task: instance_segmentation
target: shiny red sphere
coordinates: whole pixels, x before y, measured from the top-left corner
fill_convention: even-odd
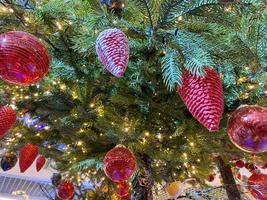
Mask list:
[[[49,67],[50,63],[50,59],[49,52],[38,38],[28,33],[20,31],[12,31],[0,35],[0,77],[6,82],[18,85],[29,85],[35,83],[39,81],[47,74]]]
[[[57,190],[56,191],[57,197],[61,200],[72,200],[74,197],[75,192],[73,183],[66,181],[62,183],[57,186]]]
[[[261,153],[267,151],[267,108],[254,105],[252,106],[244,106],[237,109],[231,116],[228,121],[228,125],[227,130],[228,130],[228,134],[233,144],[242,150],[251,153]]]
[[[267,174],[258,173],[254,173],[249,177],[247,185],[248,185],[248,189],[252,195],[253,196],[258,200],[266,200],[267,198]]]
[[[112,181],[117,182],[121,182],[126,181],[131,177],[134,172],[136,168],[136,159],[133,153],[128,149],[122,146],[117,146],[108,152],[105,157],[103,162],[104,166],[104,171],[108,178],[109,177]]]
[[[236,161],[235,165],[237,166],[235,167],[242,168],[246,165],[245,164],[244,161],[240,160],[239,160],[237,161]]]

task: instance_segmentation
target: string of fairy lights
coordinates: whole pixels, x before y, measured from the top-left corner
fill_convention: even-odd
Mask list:
[[[42,89],[45,88],[44,86],[36,85],[37,91],[31,94],[27,88],[17,86],[13,87],[11,94],[10,101],[10,105],[15,108],[18,101],[32,99],[37,99],[37,98],[51,94],[49,86],[46,90]],[[70,144],[66,144],[63,149],[65,155],[70,158],[69,163],[72,164],[77,162],[78,158],[72,155],[72,148],[79,148],[82,153],[86,155],[88,150],[86,148],[85,142],[79,139],[77,142]],[[240,99],[243,100],[250,98],[250,93],[256,90],[260,87],[265,87],[265,82],[253,83],[248,83],[248,77],[242,76],[237,80],[237,84],[246,84],[246,88],[247,90],[240,94]],[[181,159],[184,161],[182,166],[186,169],[185,174],[189,177],[193,176],[198,173],[196,165],[190,164],[190,157],[189,152],[183,152]],[[160,141],[162,141],[166,136],[161,133],[161,128],[159,128],[159,132],[155,134],[148,131],[144,131],[143,135],[140,141],[141,145],[149,145],[150,138],[154,137]],[[21,132],[17,132],[8,137],[5,138],[4,151],[8,150],[10,147],[18,145],[18,141],[24,136]],[[89,177],[95,176],[97,173],[96,169],[92,169],[84,173],[76,176],[70,175],[72,176],[68,178],[75,179],[79,183],[85,180]],[[103,117],[105,114],[104,107],[101,103],[97,102],[93,102],[89,104],[90,109],[95,109],[98,117]],[[0,15],[6,14],[10,15],[14,15],[16,11],[8,5],[0,5]],[[73,24],[73,20],[67,20],[65,21],[56,21],[55,26],[59,31],[64,30],[64,25],[70,26]],[[127,117],[125,121],[121,127],[123,132],[128,133],[134,130],[133,124],[128,121]],[[58,88],[63,91],[66,91],[68,89],[67,85],[59,81],[52,81],[52,87]],[[24,24],[26,26],[30,26],[31,23],[34,23],[34,17],[27,13],[27,15],[23,16]],[[86,133],[86,129],[91,126],[90,122],[84,122],[78,131],[80,135],[81,134]],[[166,161],[160,160],[155,160],[152,167],[162,167],[167,165]],[[46,134],[45,132],[50,130],[50,126],[46,125],[42,130],[37,132],[36,135],[38,137],[42,137],[42,134]],[[197,148],[197,146],[193,139],[189,139],[185,136],[186,141],[187,139],[187,145],[191,148]],[[71,91],[73,99],[79,98],[78,91]],[[18,114],[21,118],[25,117],[25,113],[21,110]],[[231,6],[225,8],[225,12],[229,12],[233,11]],[[45,146],[47,149],[56,148],[53,145],[49,144]],[[70,114],[74,117],[77,117],[79,113],[72,112],[74,113]],[[177,172],[173,172],[173,176],[176,178],[179,174]],[[172,135],[168,136],[170,140],[175,138],[175,136]],[[177,18],[178,21],[182,21],[183,17],[181,16]],[[200,163],[202,159],[197,158],[196,162]],[[105,177],[104,176],[100,178],[100,181],[104,181]],[[265,90],[263,95],[267,96],[267,90]],[[38,5],[37,8],[42,9],[41,5]],[[104,133],[100,133],[100,136],[104,136]],[[115,125],[115,122],[111,122],[112,125]],[[54,122],[57,123],[58,122],[55,118]],[[167,153],[171,149],[166,149]],[[112,23],[117,24],[116,20]],[[246,70],[250,70],[247,67]],[[33,126],[39,126],[36,124]],[[95,32],[97,35],[97,30]],[[32,120],[31,118],[28,120]]]

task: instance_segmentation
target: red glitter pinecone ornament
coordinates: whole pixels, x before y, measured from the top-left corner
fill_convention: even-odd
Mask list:
[[[208,67],[204,68],[206,75],[202,76],[193,75],[187,70],[184,71],[182,77],[183,82],[182,86],[177,88],[178,93],[192,115],[205,127],[211,132],[218,131],[219,127],[220,120],[221,120],[224,109],[224,97],[222,83],[219,74],[215,70]]]
[[[126,36],[123,32],[118,29],[108,29],[100,33],[96,41],[96,51],[100,60],[108,71],[112,74],[117,77],[122,77],[124,74],[126,70],[128,64],[129,56],[129,47],[128,40]]]
[[[41,155],[42,156],[39,156],[36,162],[36,169],[38,173],[43,167],[45,165],[46,159],[45,157]]]
[[[4,137],[7,133],[10,128],[15,124],[16,120],[16,113],[11,107],[7,106],[4,106],[0,108],[0,138]]]
[[[32,164],[38,155],[38,151],[39,151],[38,147],[32,144],[26,144],[20,151],[19,160],[19,164],[21,173],[25,172]]]

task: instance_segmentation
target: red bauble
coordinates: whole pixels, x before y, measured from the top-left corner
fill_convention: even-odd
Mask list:
[[[245,168],[251,172],[252,172],[258,168],[253,164],[251,163],[246,163],[245,166]]]
[[[58,185],[56,191],[57,197],[61,200],[72,200],[74,198],[75,190],[74,192],[74,187],[73,183],[66,181]]]
[[[252,106],[243,106],[237,109],[231,116],[228,121],[228,125],[227,130],[228,130],[228,134],[233,144],[242,150],[251,153],[261,153],[267,151],[267,108],[262,107],[254,105]]]
[[[16,120],[16,114],[14,110],[10,107],[8,106],[4,106],[0,108],[0,138],[4,137],[7,133],[10,128],[15,124]]]
[[[41,80],[47,73],[49,68],[50,62],[49,52],[38,38],[28,33],[19,31],[12,31],[0,35],[0,77],[4,80],[10,83],[18,85],[29,85],[37,82]]]
[[[19,164],[21,173],[25,172],[32,164],[38,155],[38,151],[39,151],[38,147],[32,144],[26,144],[20,151],[19,160]]]
[[[235,166],[239,168],[243,168],[245,165],[244,161],[240,160],[238,160],[237,162],[236,160]]]
[[[43,156],[39,156],[36,162],[36,168],[37,172],[39,172],[45,164],[46,160],[47,159]]]
[[[128,64],[129,56],[129,47],[128,40],[126,36],[123,32],[118,29],[108,29],[100,33],[96,41],[96,51],[100,60],[108,71],[112,74],[117,77],[122,77],[124,74],[126,70]]]
[[[258,173],[254,173],[249,177],[247,185],[249,190],[252,195],[253,196],[258,200],[266,200],[267,198],[267,174]]]
[[[181,98],[193,116],[205,127],[211,132],[219,130],[219,125],[224,109],[224,97],[222,83],[219,74],[213,69],[206,67],[205,68],[206,75],[202,77],[196,75],[192,75],[189,71],[185,70],[183,73],[182,78],[183,83],[182,86],[177,88],[178,93],[179,93]]]
[[[117,146],[108,152],[105,157],[103,162],[105,174],[113,181],[116,182],[122,182],[126,181],[131,177],[134,172],[136,168],[136,159],[133,153],[128,149],[122,146]]]
[[[118,182],[117,189],[117,195],[121,197],[127,197],[129,194],[129,186],[127,182],[120,182],[119,184]]]

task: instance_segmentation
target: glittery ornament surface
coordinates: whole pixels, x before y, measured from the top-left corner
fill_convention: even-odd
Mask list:
[[[0,77],[4,80],[10,83],[18,85],[27,85],[35,83],[39,81],[47,74],[49,67],[50,61],[49,52],[38,38],[28,33],[19,31],[12,31],[0,35]]]
[[[249,177],[247,185],[249,190],[252,195],[253,196],[258,200],[266,200],[267,198],[267,174],[258,173],[254,173]]]
[[[177,88],[178,93],[192,115],[205,127],[210,131],[218,131],[221,118],[224,111],[224,97],[222,83],[219,74],[213,69],[205,67],[206,76],[202,76],[192,75],[189,71],[185,70],[182,76],[182,82],[183,82],[182,86]]]
[[[243,106],[237,109],[231,116],[228,121],[228,127],[227,125],[228,134],[232,142],[239,148],[244,151],[251,153],[259,153],[267,151],[267,108],[254,105],[252,106]]]
[[[106,155],[103,162],[105,174],[113,181],[116,182],[121,182],[126,181],[131,177],[134,172],[136,168],[136,159],[133,153],[128,149],[124,147],[118,146],[109,151]]]
[[[129,186],[127,182],[120,182],[119,184],[118,182],[117,189],[117,195],[121,197],[125,197],[129,195]]]
[[[3,171],[7,171],[11,169],[15,166],[17,162],[17,158],[16,154],[12,153],[8,153],[8,154],[3,156],[1,160],[1,167]]]
[[[15,124],[16,120],[16,113],[11,107],[7,106],[4,106],[0,108],[0,138],[4,137],[8,132],[9,129]]]
[[[32,164],[38,155],[38,151],[39,151],[38,147],[32,144],[27,144],[20,150],[19,161],[19,165],[21,173],[25,172]]]
[[[74,198],[74,194],[75,192],[73,183],[66,181],[62,183],[57,186],[56,193],[59,200],[72,200]]]
[[[124,74],[126,70],[128,64],[129,56],[129,49],[128,40],[126,36],[123,32],[118,29],[109,29],[100,33],[96,41],[96,51],[100,60],[108,71],[112,74],[117,77],[122,77]]]
[[[36,169],[38,173],[43,167],[45,165],[46,159],[44,156],[39,156],[36,161]]]

